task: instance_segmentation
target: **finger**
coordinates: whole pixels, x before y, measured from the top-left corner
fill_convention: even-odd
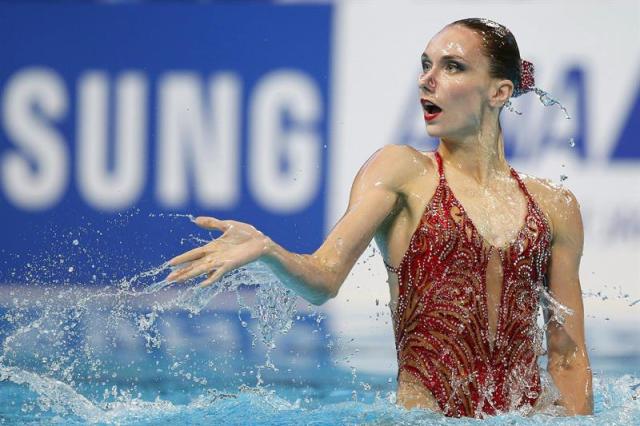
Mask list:
[[[205,246],[201,246],[193,249],[175,257],[168,261],[169,266],[175,266],[187,262],[193,261],[198,259],[205,255]]]
[[[226,268],[220,268],[213,272],[209,274],[208,273],[208,278],[201,282],[199,285],[200,288],[205,288],[209,286],[219,279],[220,278],[227,272]]]
[[[170,283],[173,282],[175,277],[181,273],[184,269],[189,267],[191,264],[191,262],[187,262],[179,264],[175,266],[171,266],[169,262],[166,263],[171,267],[171,270],[169,274],[164,280]]]
[[[206,273],[214,269],[218,268],[221,264],[215,264],[209,260],[205,260],[196,264],[195,264],[182,274],[177,277],[177,281],[182,282],[187,281],[191,279]]]
[[[193,265],[178,271],[176,271],[176,275],[171,279],[175,282],[183,282],[188,280],[199,274],[194,274],[195,265]]]
[[[178,277],[185,272],[185,270],[189,268],[187,267],[180,269],[171,272],[165,279],[168,283],[171,283],[176,282]]]
[[[180,267],[169,274],[165,280],[172,282],[183,281],[190,278],[185,278],[185,275],[193,272],[195,268],[204,263],[210,262],[215,259],[215,251],[207,251],[205,255],[208,257],[202,257],[199,259],[192,262],[182,263]],[[208,269],[214,269],[212,267]]]
[[[195,223],[199,226],[205,229],[225,231],[229,228],[229,224],[225,221],[220,220],[213,217],[200,216],[195,219]]]
[[[178,281],[178,278],[188,270],[192,267],[190,266],[186,266],[186,267],[172,271],[165,279],[165,281],[170,282],[170,283]]]
[[[204,257],[199,259],[192,262],[183,263],[168,276],[168,278],[171,277],[175,281],[180,280],[183,276],[191,271],[198,265],[204,261]]]

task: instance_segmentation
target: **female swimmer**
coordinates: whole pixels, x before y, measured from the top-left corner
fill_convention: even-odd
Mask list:
[[[204,217],[196,218],[199,226],[224,232],[218,239],[171,259],[170,265],[190,264],[171,273],[166,279],[181,282],[207,273],[203,286],[210,285],[227,272],[260,258],[287,286],[317,306],[336,296],[348,273],[373,238],[381,249],[388,272],[399,370],[397,402],[405,407],[430,408],[451,416],[480,417],[515,410],[530,412],[542,408],[547,392],[537,361],[542,352],[542,330],[535,324],[543,293],[574,312],[562,321],[547,308],[547,370],[559,394],[554,403],[570,415],[592,413],[592,379],[585,343],[582,299],[578,272],[583,245],[583,227],[578,203],[570,191],[534,177],[519,174],[509,166],[505,158],[499,114],[511,98],[533,89],[533,66],[522,60],[514,36],[505,26],[483,19],[465,19],[449,24],[431,39],[422,54],[422,71],[418,82],[427,133],[440,139],[436,152],[422,152],[407,146],[388,145],[378,151],[362,166],[352,185],[348,209],[314,254],[304,255],[289,252],[247,223]]]

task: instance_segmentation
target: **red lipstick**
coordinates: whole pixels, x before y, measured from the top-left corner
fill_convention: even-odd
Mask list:
[[[424,115],[424,119],[428,122],[432,121],[433,120],[439,116],[441,112],[439,111],[440,112],[433,113],[425,112]]]
[[[431,101],[423,98],[421,101],[424,113],[424,119],[428,122],[432,121],[439,116],[442,111],[440,107]]]

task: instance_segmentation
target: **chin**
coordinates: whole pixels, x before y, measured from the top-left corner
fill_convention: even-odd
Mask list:
[[[426,127],[427,134],[431,137],[434,137],[439,138],[445,136],[446,136],[443,131],[439,129],[437,125],[433,125],[431,126],[427,124]]]
[[[464,132],[459,128],[452,129],[451,127],[445,128],[439,123],[438,124],[426,125],[427,134],[431,137],[435,138],[452,140],[456,140],[462,137],[469,132]],[[479,130],[475,130],[476,133]]]

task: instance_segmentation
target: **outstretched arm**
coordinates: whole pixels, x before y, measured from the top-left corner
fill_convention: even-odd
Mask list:
[[[397,202],[400,189],[406,178],[408,168],[404,165],[407,154],[406,147],[390,145],[376,152],[359,171],[352,185],[348,209],[318,250],[309,255],[289,252],[250,225],[234,221],[221,221],[213,218],[199,217],[195,223],[205,228],[222,230],[224,235],[214,241],[176,257],[168,262],[173,266],[190,261],[189,266],[173,272],[166,278],[171,281],[184,281],[206,273],[208,277],[202,282],[202,286],[210,285],[227,272],[257,259],[263,260],[285,285],[313,304],[318,305],[335,296],[349,272],[372,238],[378,227],[393,210]]]
[[[554,230],[550,267],[548,273],[550,293],[558,302],[572,310],[573,314],[567,315],[563,323],[552,318],[547,325],[548,359],[548,370],[561,395],[560,403],[569,415],[584,415],[593,413],[592,376],[585,341],[583,304],[579,278],[579,266],[583,248],[583,227],[578,202],[569,190],[562,189],[553,203],[551,214]]]

